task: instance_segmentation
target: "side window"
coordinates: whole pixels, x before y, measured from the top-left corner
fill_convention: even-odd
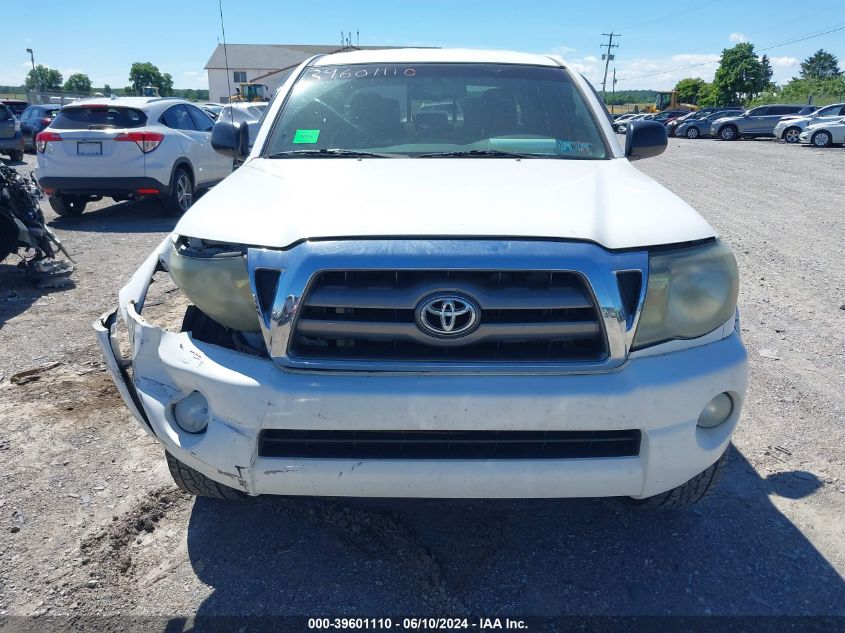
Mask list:
[[[172,129],[189,130],[194,130],[196,129],[188,112],[184,105],[177,105],[166,110],[162,116],[162,122],[168,127]]]
[[[193,106],[186,106],[197,130],[203,132],[209,132],[214,128],[214,123],[209,116],[198,108]]]
[[[4,105],[0,104],[0,121],[10,120],[12,117],[11,111]]]
[[[769,113],[770,108],[763,106],[765,107],[759,107],[754,109],[749,112],[749,116],[763,116]]]
[[[247,82],[246,71],[233,71],[233,81],[237,83]]]
[[[32,116],[35,108],[29,107],[24,110],[25,111],[21,114],[20,119],[22,121],[28,121]]]

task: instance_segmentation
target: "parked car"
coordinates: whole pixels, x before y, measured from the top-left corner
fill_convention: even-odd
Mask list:
[[[20,123],[10,108],[4,104],[0,104],[0,154],[6,154],[14,161],[22,161],[24,153],[24,144],[20,129]]]
[[[845,118],[837,118],[839,119],[821,121],[808,126],[803,130],[799,136],[799,142],[803,144],[809,143],[817,147],[828,147],[845,143]]]
[[[58,215],[80,215],[89,201],[111,196],[116,201],[148,197],[160,199],[169,211],[178,215],[190,208],[197,190],[209,188],[232,172],[232,162],[212,150],[210,140],[214,122],[203,110],[181,99],[151,97],[119,97],[82,100],[63,107],[48,128],[36,136],[38,162],[37,179],[49,197],[50,204]]]
[[[615,131],[622,134],[626,133],[627,128],[631,121],[644,120],[650,119],[652,115],[643,113],[639,113],[632,116],[625,121],[621,122],[616,126]]]
[[[711,125],[711,135],[722,140],[728,141],[737,140],[741,138],[750,138],[771,136],[776,125],[786,115],[808,115],[816,110],[817,106],[809,106],[782,104],[774,104],[756,107],[743,113],[742,115],[729,117],[721,117],[714,120]]]
[[[223,104],[211,103],[203,103],[200,107],[206,111],[212,118],[212,119],[216,120],[223,108]]]
[[[16,117],[20,118],[21,114],[31,105],[27,101],[15,99],[0,99],[0,104],[6,105],[13,113]]]
[[[647,119],[659,122],[665,126],[668,122],[684,115],[688,114],[689,110],[666,110],[652,115]]]
[[[50,104],[45,105],[36,105],[28,107],[22,114],[20,118],[20,125],[25,147],[30,147],[35,153],[36,149],[36,135],[47,127],[53,120],[57,112],[61,109],[61,105]]]
[[[678,125],[683,122],[692,119],[702,119],[716,112],[727,110],[737,110],[742,111],[741,108],[719,107],[705,107],[695,111],[690,111],[683,115],[668,121],[666,125],[668,136],[676,136],[675,132]]]
[[[684,136],[690,139],[697,139],[703,137],[709,136],[711,132],[711,125],[714,119],[741,115],[744,110],[738,109],[736,110],[722,110],[706,113],[701,116],[694,117],[690,117],[678,122],[674,132],[674,136]]]
[[[235,103],[224,106],[216,121],[222,121],[246,124],[249,131],[250,144],[254,141],[260,127],[260,121],[266,109],[266,104],[250,103]]]
[[[398,49],[313,56],[294,71],[286,94],[272,103],[252,151],[244,157],[243,126],[220,120],[214,128],[215,147],[245,164],[195,205],[145,261],[119,295],[119,308],[94,323],[107,366],[127,406],[163,448],[175,482],[191,494],[229,498],[260,494],[412,497],[559,497],[632,496],[645,508],[680,506],[701,499],[717,480],[746,392],[746,357],[736,317],[738,274],[734,256],[700,214],[628,162],[660,154],[668,144],[663,125],[632,121],[622,149],[588,80],[546,56],[493,51]],[[155,271],[169,275],[191,303],[180,331],[167,331],[144,312],[144,299]],[[462,118],[446,113],[418,128],[413,113],[445,98],[461,103]],[[127,359],[112,339],[118,312],[130,330]]]
[[[634,113],[629,113],[625,114],[622,114],[615,117],[611,125],[614,131],[618,132],[618,126],[638,116],[638,114]]]
[[[797,143],[801,132],[809,125],[813,125],[819,123],[837,121],[843,116],[845,116],[845,103],[839,103],[823,107],[806,116],[793,116],[785,117],[778,122],[773,131],[773,136],[777,139],[786,141],[788,143]]]

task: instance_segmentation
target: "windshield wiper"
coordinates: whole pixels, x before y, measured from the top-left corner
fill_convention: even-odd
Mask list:
[[[398,155],[393,154],[372,152],[360,150],[356,150],[337,148],[325,148],[316,150],[288,150],[268,155],[267,158],[273,159],[280,158],[323,158],[346,157],[356,157],[361,158],[365,157],[386,158],[393,158]]]
[[[475,149],[471,150],[452,151],[442,152],[433,152],[417,154],[412,155],[415,158],[443,157],[466,157],[470,158],[481,157],[506,158],[536,158],[542,155],[537,154],[512,152],[507,151],[488,149]]]

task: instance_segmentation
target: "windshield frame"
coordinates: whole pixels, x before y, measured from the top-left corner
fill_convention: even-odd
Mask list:
[[[550,69],[564,74],[582,101],[604,150],[604,157],[569,157],[551,154],[535,154],[531,158],[558,160],[612,160],[620,157],[603,123],[606,117],[598,118],[595,107],[576,74],[567,67],[556,62],[555,65],[496,62],[453,61],[449,62],[437,61],[417,62],[417,65],[462,66],[488,66]],[[304,64],[289,83],[277,110],[273,114],[273,119],[269,128],[263,136],[260,149],[253,147],[257,152],[256,157],[266,159],[276,152],[270,152],[270,144],[275,135],[283,114],[296,87],[306,73],[316,68],[337,66],[337,64],[317,64],[324,56],[316,56]],[[372,65],[372,62],[360,62],[352,64],[341,64],[341,66],[348,67]],[[281,95],[277,92],[266,108],[264,118],[271,112],[274,98]],[[415,158],[414,154],[396,155],[396,158]],[[602,103],[597,95],[593,95],[600,107]],[[394,62],[379,62],[390,64]],[[362,160],[349,157],[355,160]]]

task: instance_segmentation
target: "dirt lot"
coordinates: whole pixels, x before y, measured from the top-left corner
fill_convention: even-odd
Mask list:
[[[79,261],[74,287],[40,294],[24,284],[9,259],[0,269],[0,614],[122,614],[178,616],[229,614],[370,615],[401,614],[845,614],[845,251],[845,149],[819,150],[759,141],[728,142],[672,140],[665,155],[637,165],[699,209],[734,249],[743,274],[739,306],[751,364],[750,394],[737,434],[728,473],[718,493],[687,513],[655,516],[637,513],[615,500],[527,501],[436,501],[257,499],[241,503],[192,500],[172,486],[160,448],[139,430],[103,370],[89,323],[113,305],[119,287],[173,224],[153,203],[98,204],[78,219],[48,218]],[[62,363],[26,385],[9,384],[12,373],[53,363]]]

